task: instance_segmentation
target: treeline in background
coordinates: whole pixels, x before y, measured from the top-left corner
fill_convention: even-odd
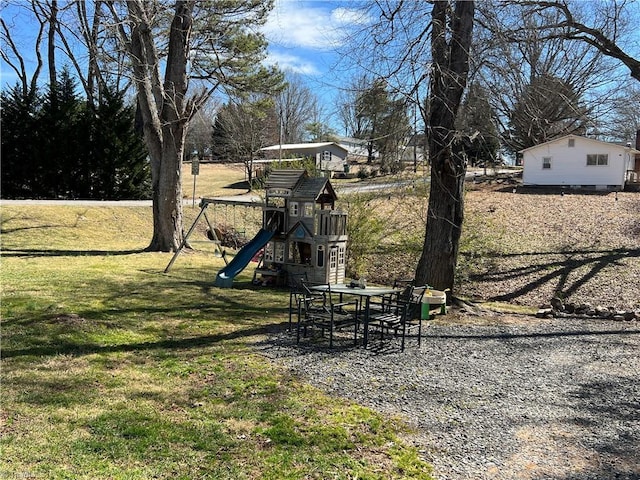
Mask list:
[[[60,80],[52,84],[44,91],[33,89],[26,90],[19,84],[0,93],[2,105],[1,128],[1,156],[2,160],[1,183],[1,196],[5,199],[33,198],[40,199],[150,199],[150,165],[141,132],[137,132],[135,126],[135,106],[128,105],[122,95],[105,90],[97,104],[91,104],[76,94],[76,82],[65,70],[60,76]]]

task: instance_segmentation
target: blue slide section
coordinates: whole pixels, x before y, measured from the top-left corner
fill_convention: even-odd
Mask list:
[[[275,233],[262,228],[251,241],[242,248],[228,264],[218,272],[215,283],[215,286],[226,288],[232,287],[234,277],[238,275],[248,264],[253,257],[257,254],[259,250],[265,246]]]

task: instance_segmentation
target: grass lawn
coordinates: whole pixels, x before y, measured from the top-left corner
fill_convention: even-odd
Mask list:
[[[143,253],[151,234],[151,207],[2,206],[2,212],[2,388],[0,478],[95,479],[295,479],[299,478],[428,479],[430,469],[415,449],[398,440],[407,426],[357,405],[327,396],[275,366],[251,349],[268,328],[287,323],[288,292],[249,286],[250,268],[239,279],[243,285],[228,290],[212,287],[216,272],[224,262],[207,251],[182,254],[169,274],[162,274],[171,254]]]
[[[199,173],[195,179],[195,184],[196,198],[207,198],[240,194],[247,192],[248,185],[245,181],[245,169],[244,164],[222,164],[201,163],[199,167]],[[184,163],[182,167],[183,181],[183,195],[190,200],[193,196],[194,177],[191,173],[191,163]]]

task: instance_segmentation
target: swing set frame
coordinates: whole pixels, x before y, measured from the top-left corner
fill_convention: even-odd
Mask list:
[[[188,244],[188,240],[202,217],[206,220],[210,232],[213,237],[212,240],[215,244],[214,251],[221,256],[227,265],[226,252],[221,247],[221,241],[217,234],[206,213],[206,211],[209,205],[229,205],[238,206],[255,207],[263,208],[264,204],[256,202],[215,198],[202,198],[199,205],[200,211],[184,237],[179,247],[174,254],[163,272],[168,274],[175,261],[182,251]],[[234,216],[235,219],[235,211]]]

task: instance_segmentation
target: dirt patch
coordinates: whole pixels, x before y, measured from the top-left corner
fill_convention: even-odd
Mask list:
[[[458,263],[456,295],[482,302],[501,302],[538,308],[547,305],[554,296],[576,303],[587,303],[622,309],[640,309],[640,192],[564,192],[560,190],[539,190],[495,184],[479,184],[471,185],[465,200],[465,220]],[[411,225],[407,220],[399,220],[402,224],[395,230],[402,230],[405,238],[415,237],[413,250],[400,242],[390,243],[370,258],[368,277],[372,282],[389,283],[395,278],[409,278],[413,276],[421,245],[426,206],[406,196],[393,206],[394,214],[388,217],[399,217],[418,220]]]

